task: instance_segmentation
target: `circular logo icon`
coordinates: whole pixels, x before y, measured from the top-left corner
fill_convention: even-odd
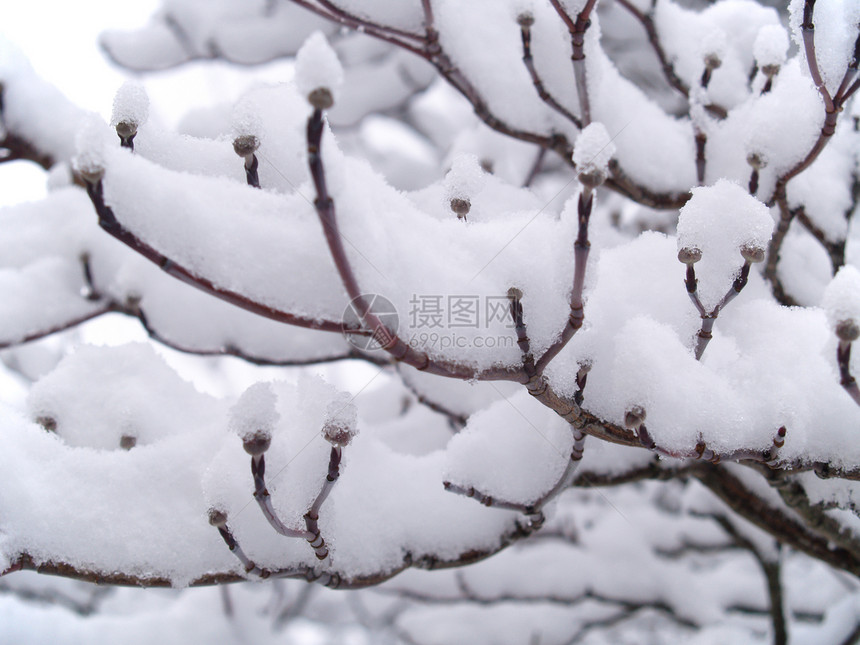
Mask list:
[[[382,348],[389,344],[391,339],[399,326],[399,316],[393,303],[385,297],[378,294],[362,294],[350,302],[344,312],[342,322],[342,329],[345,339],[355,347],[363,351],[374,351]]]

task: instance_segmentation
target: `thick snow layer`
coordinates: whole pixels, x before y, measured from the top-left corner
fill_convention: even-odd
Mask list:
[[[550,410],[532,400],[526,392],[521,391],[514,396],[498,402],[471,417],[465,429],[452,438],[447,448],[446,479],[466,489],[473,488],[483,495],[514,503],[529,504],[535,501],[550,490],[561,477],[570,458],[573,437],[572,428]]]

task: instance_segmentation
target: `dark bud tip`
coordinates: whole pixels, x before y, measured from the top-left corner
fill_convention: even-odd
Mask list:
[[[137,437],[130,435],[122,435],[120,441],[120,447],[124,450],[128,451],[135,447],[137,442]]]
[[[678,251],[678,260],[682,263],[688,265],[694,264],[700,261],[702,257],[702,252],[700,249],[693,247],[684,247]]]
[[[517,22],[520,27],[527,29],[531,27],[535,23],[534,15],[530,12],[522,12],[517,17]]]
[[[704,63],[707,69],[712,70],[718,69],[721,66],[722,62],[718,55],[712,53],[705,56]]]
[[[835,332],[837,336],[841,341],[852,342],[856,340],[860,335],[860,328],[854,320],[844,320],[838,322],[835,329]]]
[[[761,170],[767,166],[767,161],[765,157],[760,153],[754,152],[750,152],[747,156],[746,160],[749,165],[756,170]]]
[[[471,209],[471,204],[468,199],[458,198],[454,198],[450,200],[450,207],[453,212],[457,214],[458,218],[464,219]]]
[[[639,427],[646,420],[646,413],[643,407],[637,405],[632,407],[631,409],[626,412],[624,421],[625,425],[628,429],[634,429]]]
[[[348,427],[343,424],[331,422],[327,422],[323,428],[323,434],[325,439],[334,446],[339,447],[345,447],[350,443],[355,433],[352,428]]]
[[[139,294],[135,293],[130,293],[126,295],[125,305],[125,309],[132,315],[139,315],[141,311],[141,304],[142,298]]]
[[[91,166],[93,167],[82,168],[78,169],[78,173],[83,180],[92,185],[98,184],[104,178],[105,172],[104,168],[100,166]]]
[[[35,419],[35,422],[41,425],[46,431],[51,432],[55,432],[57,428],[57,422],[55,418],[48,416],[40,416]]]
[[[765,258],[765,249],[761,247],[753,245],[744,245],[739,249],[743,259],[752,264],[762,262]]]
[[[523,292],[519,288],[515,287],[508,288],[507,297],[511,300],[516,301],[520,301],[523,296]]]
[[[271,435],[267,432],[260,430],[256,432],[248,435],[243,438],[243,448],[250,456],[259,456],[265,453],[270,446],[271,440]]]
[[[138,124],[133,121],[124,120],[118,122],[115,127],[118,136],[123,139],[127,139],[137,134]]]
[[[331,108],[334,102],[334,99],[330,89],[326,87],[319,87],[310,92],[307,98],[310,104],[316,109],[323,110]]]
[[[259,139],[253,135],[242,135],[235,138],[233,142],[233,147],[236,154],[241,157],[246,157],[256,152],[260,145]]]
[[[586,171],[579,174],[578,177],[579,182],[584,186],[591,189],[596,189],[604,183],[607,177],[606,173],[601,169],[594,168]]]
[[[215,508],[211,508],[208,512],[208,517],[210,525],[220,528],[225,526],[227,522],[227,516],[226,512]]]
[[[773,78],[780,70],[780,65],[765,65],[761,67],[762,74],[769,78]]]

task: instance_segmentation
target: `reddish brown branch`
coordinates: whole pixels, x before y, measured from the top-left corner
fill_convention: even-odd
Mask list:
[[[331,255],[345,289],[362,323],[372,331],[374,337],[388,353],[398,360],[428,373],[467,380],[475,379],[486,380],[525,380],[518,370],[498,368],[477,372],[471,366],[451,362],[434,360],[429,355],[414,348],[400,338],[396,331],[388,328],[371,308],[360,288],[345,250],[339,230],[335,209],[335,204],[328,191],[324,166],[321,155],[321,141],[324,128],[323,111],[317,107],[309,118],[307,126],[308,161],[316,192],[315,205]]]
[[[197,275],[190,270],[167,257],[142,240],[122,225],[116,217],[111,207],[107,206],[104,200],[102,179],[94,183],[87,182],[87,193],[96,210],[101,228],[159,267],[167,273],[183,282],[241,308],[261,316],[287,324],[322,331],[354,333],[356,330],[345,329],[342,323],[311,318],[279,310],[257,302],[240,293],[216,286],[211,280]]]
[[[739,515],[793,548],[842,570],[860,577],[860,555],[834,544],[828,539],[812,533],[799,520],[768,504],[743,484],[743,482],[723,466],[707,465],[703,464],[693,470],[693,474],[711,491]]]
[[[523,49],[523,54],[522,59],[528,71],[534,86],[541,100],[572,123],[578,128],[582,129],[582,121],[568,109],[559,103],[545,87],[542,79],[538,73],[535,65],[531,50],[531,26],[533,19],[530,14],[525,14],[517,18],[521,28],[521,37]]]

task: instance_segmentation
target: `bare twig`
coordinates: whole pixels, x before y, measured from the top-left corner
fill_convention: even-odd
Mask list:
[[[531,27],[535,18],[530,14],[523,14],[518,17],[518,24],[520,25],[523,50],[523,55],[522,59],[530,75],[533,84],[539,96],[545,103],[572,123],[578,128],[582,129],[582,121],[565,107],[559,103],[545,87],[542,79],[536,69],[531,50]]]

